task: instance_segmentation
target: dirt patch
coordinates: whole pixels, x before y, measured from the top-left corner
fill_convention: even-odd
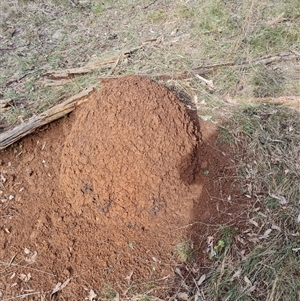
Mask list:
[[[232,161],[227,152],[216,148],[215,127],[210,123],[201,123],[201,129],[204,140],[201,139],[199,119],[192,117],[183,104],[167,89],[147,78],[133,76],[102,82],[100,91],[94,93],[86,104],[80,107],[68,117],[47,127],[1,153],[1,220],[0,255],[3,265],[0,290],[5,298],[29,293],[31,300],[49,296],[58,282],[70,281],[58,295],[65,300],[77,300],[86,298],[91,288],[98,293],[107,285],[124,295],[136,285],[144,287],[155,281],[164,281],[172,277],[175,263],[179,260],[174,251],[176,245],[184,239],[192,239],[199,249],[204,242],[200,225],[219,218],[219,223],[234,216],[227,209],[236,210],[230,204],[241,196],[232,189],[231,169]]]

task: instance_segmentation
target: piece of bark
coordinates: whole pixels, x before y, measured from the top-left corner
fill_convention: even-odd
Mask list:
[[[69,98],[63,102],[38,115],[34,116],[30,118],[25,122],[5,132],[0,134],[0,150],[5,148],[14,143],[25,136],[33,132],[38,128],[62,117],[74,110],[77,105],[87,100],[90,93],[94,90],[95,86],[92,86]]]

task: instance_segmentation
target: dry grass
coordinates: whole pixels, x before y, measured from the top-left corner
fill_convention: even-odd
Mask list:
[[[222,130],[220,139],[232,144],[242,163],[238,170],[245,194],[249,197],[249,210],[246,228],[238,240],[233,240],[216,265],[216,269],[209,273],[210,278],[201,290],[208,300],[258,300],[299,300],[300,286],[299,245],[300,229],[299,200],[300,194],[300,158],[299,154],[300,136],[300,130],[299,113],[283,107],[268,105],[254,105],[235,112],[234,116]]]
[[[0,68],[0,97],[11,100],[9,109],[2,113],[2,123],[12,125],[29,116],[43,111],[65,98],[96,82],[98,76],[106,76],[111,71],[107,68],[101,68],[88,76],[76,77],[68,84],[60,86],[44,87],[39,84],[42,74],[48,70],[80,67],[89,62],[119,54],[152,39],[157,39],[119,62],[113,71],[116,76],[136,73],[150,75],[160,73],[173,73],[179,71],[188,71],[198,66],[255,59],[261,57],[291,50],[299,53],[300,12],[297,0],[284,1],[228,1],[188,1],[134,1],[124,0],[116,2],[112,1],[79,1],[79,5],[73,6],[70,1],[52,0],[34,1],[8,0],[0,2],[0,39],[1,43]],[[221,107],[223,98],[262,96],[299,95],[299,64],[294,60],[270,65],[264,68],[257,66],[221,68],[206,76],[214,82],[215,90],[209,91],[197,77],[175,82],[186,90],[189,95]]]
[[[249,199],[248,218],[243,233],[237,235],[233,225],[211,229],[214,236],[217,254],[211,257],[211,264],[205,268],[205,280],[203,272],[195,271],[193,264],[187,263],[177,271],[176,288],[169,300],[280,300],[297,301],[300,295],[299,236],[300,163],[299,159],[300,131],[299,114],[284,107],[268,106],[252,106],[240,109],[233,114],[226,100],[258,97],[299,96],[300,8],[298,0],[277,1],[195,1],[150,1],[142,0],[103,1],[89,0],[72,7],[71,1],[53,0],[34,1],[16,0],[0,1],[0,98],[11,100],[9,107],[0,112],[0,126],[13,125],[30,116],[45,110],[69,96],[96,82],[99,76],[107,76],[111,69],[104,67],[87,75],[74,77],[67,85],[44,87],[38,84],[44,72],[54,69],[77,68],[89,62],[117,55],[150,40],[156,39],[119,62],[113,71],[113,75],[171,73],[191,70],[196,67],[235,61],[237,65],[218,69],[204,77],[213,80],[215,89],[211,91],[195,76],[185,80],[168,80],[165,84],[178,90],[194,100],[200,115],[212,116],[217,120],[221,113],[232,117],[221,129],[220,139],[235,148],[239,162],[239,178]],[[264,66],[238,66],[239,62],[276,54],[293,50],[298,59],[278,62]],[[134,293],[134,300],[158,300],[152,290],[145,294]],[[110,296],[106,295],[104,299],[116,299],[116,292]],[[0,264],[1,271],[7,272],[7,265]]]

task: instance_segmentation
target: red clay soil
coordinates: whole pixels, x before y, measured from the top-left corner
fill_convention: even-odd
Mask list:
[[[133,287],[146,288],[151,282],[166,281],[174,275],[174,267],[179,260],[175,251],[175,245],[187,238],[193,240],[195,249],[200,249],[199,258],[208,256],[202,253],[205,239],[202,224],[221,224],[229,220],[236,207],[230,208],[229,199],[233,202],[241,196],[232,189],[232,161],[227,150],[221,150],[216,141],[216,129],[211,122],[202,122],[184,107],[172,92],[147,78],[133,76],[102,81],[99,91],[94,93],[87,102],[75,110],[70,116],[48,126],[28,137],[1,153],[0,162],[0,222],[0,300],[28,294],[27,300],[50,299],[51,293],[58,282],[66,282],[66,286],[55,294],[56,300],[85,300],[91,289],[99,295],[107,285],[119,292],[121,296],[128,295]]]

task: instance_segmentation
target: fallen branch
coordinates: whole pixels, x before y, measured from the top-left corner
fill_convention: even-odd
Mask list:
[[[114,56],[107,59],[104,59],[88,63],[85,66],[77,68],[73,68],[61,70],[51,70],[46,72],[42,74],[42,76],[55,80],[68,79],[73,76],[86,74],[92,71],[106,67],[108,67],[113,64],[117,60],[118,56]]]
[[[246,101],[248,102],[265,103],[263,104],[269,103],[267,104],[283,105],[285,106],[290,107],[298,111],[300,111],[300,97],[298,96],[282,96],[280,97],[273,97],[257,98],[253,98]]]
[[[69,78],[63,79],[59,79],[55,80],[46,78],[47,79],[39,80],[36,83],[36,85],[43,87],[60,86],[62,86],[71,82],[72,82],[72,79],[67,79]]]
[[[272,56],[266,56],[258,59],[252,60],[245,60],[241,62],[237,63],[232,61],[230,62],[223,63],[204,66],[195,67],[188,71],[181,72],[172,74],[168,73],[169,74],[154,74],[150,76],[155,78],[159,80],[164,80],[177,79],[177,80],[190,78],[195,76],[199,76],[214,72],[215,71],[220,68],[227,67],[247,67],[259,65],[267,65],[271,64],[275,62],[286,61],[295,59],[299,57],[298,53],[294,51],[288,51],[290,52],[285,52]]]
[[[148,75],[154,78],[160,80],[166,80],[177,79],[177,80],[190,78],[196,76],[196,77],[210,73],[211,73],[222,67],[248,67],[256,65],[267,65],[275,62],[284,61],[295,59],[299,56],[292,50],[291,52],[287,52],[281,53],[277,55],[264,57],[254,60],[246,60],[239,63],[233,62],[229,62],[223,63],[204,66],[195,67],[188,71],[174,73],[172,74],[169,73],[165,74],[154,74]],[[111,78],[119,78],[125,75],[121,75],[112,77],[108,76],[104,77],[100,77],[100,79]],[[145,76],[145,74],[135,74],[138,75]]]
[[[0,134],[0,150],[5,148],[27,135],[31,133],[36,129],[62,117],[74,110],[76,106],[83,102],[87,100],[87,96],[94,90],[95,86],[92,86],[69,98],[63,102],[57,105],[43,113],[39,115],[31,117],[30,119],[12,129]]]
[[[87,63],[87,64],[82,67],[65,69],[61,70],[51,70],[46,72],[42,74],[42,76],[52,80],[57,80],[68,79],[73,77],[77,75],[83,75],[96,70],[103,68],[107,68],[112,66],[112,70],[109,74],[113,73],[114,70],[121,59],[130,55],[138,50],[143,48],[147,44],[157,41],[159,39],[150,39],[152,40],[146,41],[139,46],[123,52],[118,56],[113,56],[106,59],[103,59]]]

